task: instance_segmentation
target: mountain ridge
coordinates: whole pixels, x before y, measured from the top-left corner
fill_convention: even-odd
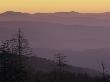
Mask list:
[[[59,12],[47,13],[40,13],[42,12],[33,13],[34,16],[36,14],[70,14],[68,13],[75,14],[110,14],[110,12],[106,12],[98,13],[93,12],[95,13],[82,13],[74,11],[69,11],[71,12]],[[10,14],[14,13],[15,14],[30,14],[31,15],[33,14],[27,13],[15,11],[7,11],[0,13],[1,14]]]
[[[77,24],[82,25],[91,25],[95,26],[96,24],[96,26],[100,25],[105,26],[103,25],[108,26],[110,26],[109,22],[110,20],[110,14],[109,12],[103,13],[83,13],[73,12],[75,11],[71,12],[64,12],[48,13],[36,13],[32,14],[19,12],[7,11],[8,12],[1,13],[0,16],[0,21],[34,21],[49,22],[58,23],[68,25],[75,25],[73,24],[79,25]]]

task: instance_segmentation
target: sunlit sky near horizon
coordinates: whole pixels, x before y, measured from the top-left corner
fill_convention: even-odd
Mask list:
[[[83,12],[81,13],[86,12],[110,12],[110,0],[0,0],[0,12],[11,11],[27,12],[31,13],[38,12],[61,12],[59,11],[64,12],[72,11]]]

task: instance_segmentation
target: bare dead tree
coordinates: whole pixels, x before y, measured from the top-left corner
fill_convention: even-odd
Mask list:
[[[16,82],[29,82],[29,79],[30,77],[28,73],[29,73],[28,69],[29,70],[26,65],[27,65],[27,61],[23,55],[26,55],[31,54],[31,49],[28,45],[28,43],[27,39],[25,39],[22,30],[21,32],[21,28],[20,30],[19,28],[17,33],[12,39],[8,40],[5,41],[1,43],[0,50],[1,51],[0,56],[1,59],[0,62],[2,66],[2,70],[1,71],[1,67],[0,69],[1,73],[2,71],[3,73],[6,77],[8,74],[9,80],[12,80],[14,76],[15,78],[16,76]],[[7,71],[5,74],[4,71]],[[4,77],[5,79],[7,78],[5,77]],[[7,81],[2,81],[5,82]],[[9,81],[12,82],[13,82],[13,81]],[[4,62],[1,62],[2,61]]]
[[[59,53],[57,54],[55,54],[55,62],[57,63],[57,67],[58,67],[60,72],[63,72],[64,71],[64,67],[66,64],[65,65],[66,61],[66,57],[68,57],[63,54]]]
[[[102,61],[101,63],[102,71],[102,76],[104,79],[105,75],[105,71],[106,73],[105,69],[105,65]]]
[[[102,74],[102,78],[103,82],[105,82],[109,80],[110,78],[110,77],[107,73],[107,71],[104,63],[102,61],[101,63]]]
[[[18,29],[18,31],[16,35],[14,35],[16,36],[12,38],[12,39],[4,41],[5,42],[2,42],[0,49],[3,50],[4,50],[10,53],[20,55],[27,55],[31,54],[31,49],[28,45],[28,40],[24,38],[23,31],[22,33],[21,29]]]
[[[65,69],[66,61],[66,57],[68,57],[63,54],[59,53],[57,54],[55,54],[55,62],[57,63],[56,72],[60,73],[59,74],[59,77],[58,82],[63,82],[63,74]]]

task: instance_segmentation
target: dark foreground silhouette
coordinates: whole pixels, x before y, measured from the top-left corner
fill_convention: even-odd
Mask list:
[[[32,66],[28,64],[29,62],[28,63],[29,56],[26,55],[30,54],[30,51],[28,45],[27,47],[27,43],[26,39],[23,38],[22,34],[23,33],[19,30],[16,38],[9,40],[8,40],[1,45],[0,50],[0,82],[110,82],[110,77],[104,73],[99,73],[102,75],[94,76],[94,77],[89,75],[85,73],[81,74],[82,73],[77,74],[73,72],[67,71],[64,70],[64,66],[65,66],[64,62],[65,56],[58,54],[57,53],[56,60],[57,60],[56,64],[56,68],[51,71],[46,72],[40,71],[39,70],[35,72],[34,73]],[[42,68],[45,69],[47,68]],[[36,68],[37,70],[37,67]]]
[[[92,77],[86,74],[77,74],[71,73],[67,71],[62,71],[58,69],[59,70],[53,70],[53,72],[43,72],[39,71],[35,73],[32,73],[33,70],[31,68],[27,68],[26,64],[24,63],[27,62],[28,57],[23,56],[21,55],[11,54],[7,52],[3,51],[1,51],[0,54],[0,82],[110,82],[109,78],[110,77],[106,75],[103,77],[101,76],[97,77],[99,76],[95,77]]]

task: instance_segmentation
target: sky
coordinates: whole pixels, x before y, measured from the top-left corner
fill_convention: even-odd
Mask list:
[[[11,11],[27,12],[31,13],[40,12],[62,12],[75,11],[84,13],[87,12],[110,12],[110,0],[0,0],[0,12]]]

